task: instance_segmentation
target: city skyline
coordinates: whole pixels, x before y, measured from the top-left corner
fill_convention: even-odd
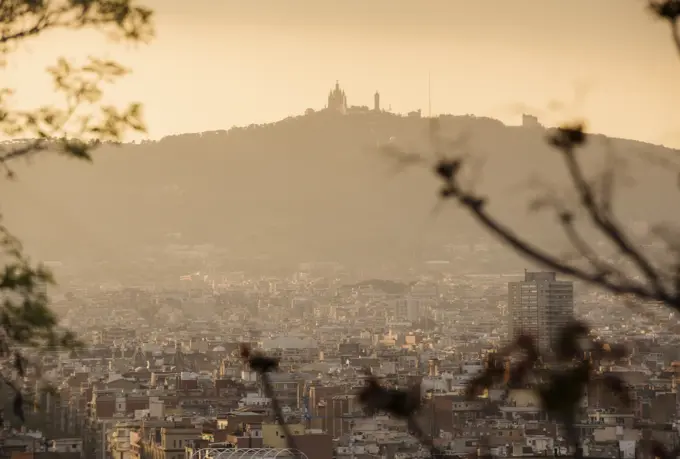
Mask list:
[[[667,25],[646,14],[644,4],[635,0],[591,2],[573,1],[566,8],[563,2],[487,2],[471,5],[466,2],[405,2],[400,13],[389,8],[385,1],[345,2],[340,9],[327,2],[289,1],[286,8],[265,0],[246,5],[228,0],[217,6],[206,1],[194,2],[191,10],[176,2],[153,0],[145,3],[156,10],[158,34],[152,44],[133,47],[112,43],[96,32],[51,32],[27,43],[10,57],[5,74],[7,86],[17,88],[16,103],[24,108],[57,101],[44,69],[60,56],[81,60],[88,55],[117,59],[134,72],[107,92],[107,102],[139,101],[144,103],[150,138],[189,132],[200,132],[274,121],[322,107],[329,87],[339,79],[350,101],[370,101],[377,89],[397,114],[428,109],[428,73],[431,77],[433,113],[470,114],[493,117],[509,124],[519,124],[522,112],[531,112],[548,126],[577,117],[585,118],[594,132],[671,146],[680,146],[680,135],[671,120],[680,95],[676,84],[677,61]]]
[[[0,297],[3,405],[0,409],[0,459],[45,457],[65,459],[271,459],[526,459],[530,457],[667,459],[680,449],[680,242],[676,205],[679,171],[680,135],[674,116],[680,94],[680,0],[488,0],[480,3],[463,0],[194,0],[16,0],[1,3],[0,55],[7,58],[0,98]],[[103,36],[147,37],[153,28],[159,35],[149,47],[114,45]],[[121,63],[135,72],[118,84]]]

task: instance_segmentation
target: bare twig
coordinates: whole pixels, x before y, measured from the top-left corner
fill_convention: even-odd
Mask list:
[[[241,345],[240,351],[242,359],[247,362],[251,369],[257,372],[262,383],[265,396],[269,398],[271,402],[271,406],[277,423],[280,425],[285,436],[288,448],[292,450],[297,457],[299,454],[294,436],[286,422],[284,414],[274,391],[271,381],[269,373],[278,368],[278,360],[253,352],[247,345]]]
[[[288,448],[292,450],[297,454],[297,445],[294,436],[291,432],[289,427],[286,422],[283,412],[272,386],[268,372],[260,373],[261,379],[263,385],[265,396],[271,400],[271,406],[277,421],[281,427],[284,435],[285,435]]]
[[[680,52],[680,0],[649,0],[649,8],[656,16],[669,22],[671,29],[672,40],[679,54]]]

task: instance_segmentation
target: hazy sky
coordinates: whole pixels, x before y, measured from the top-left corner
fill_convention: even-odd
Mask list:
[[[431,71],[433,113],[488,115],[514,124],[519,121],[520,103],[528,106],[548,124],[580,114],[590,121],[592,129],[612,135],[680,146],[680,60],[672,48],[668,26],[647,14],[643,0],[181,0],[146,0],[157,11],[157,38],[151,45],[138,47],[111,43],[98,34],[87,32],[51,33],[30,42],[11,57],[1,85],[18,88],[17,102],[26,107],[53,100],[50,83],[43,69],[59,56],[82,59],[89,54],[117,59],[135,72],[110,90],[109,100],[121,104],[131,101],[143,101],[151,138],[174,133],[203,131],[271,121],[302,113],[307,108],[322,108],[329,89],[339,80],[351,104],[371,105],[373,92],[380,90],[384,106],[401,113],[420,108],[427,112],[428,75]],[[567,108],[553,115],[544,112],[555,100],[567,103]]]

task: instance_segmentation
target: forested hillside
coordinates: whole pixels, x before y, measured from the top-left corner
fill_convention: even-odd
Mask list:
[[[224,250],[225,256],[244,257],[264,256],[284,262],[311,260],[337,260],[349,263],[386,263],[448,257],[444,245],[472,244],[485,236],[465,214],[449,205],[436,209],[438,182],[427,167],[415,167],[398,174],[394,159],[380,152],[378,146],[390,143],[412,152],[428,152],[428,120],[382,113],[343,115],[320,112],[265,125],[168,137],[159,141],[100,148],[94,155],[94,164],[86,164],[47,155],[18,168],[18,181],[0,183],[6,220],[26,241],[28,250],[44,258],[117,259],[153,246],[211,244]],[[566,176],[559,156],[544,143],[545,133],[539,128],[509,127],[487,118],[445,116],[440,119],[443,134],[451,138],[461,138],[454,152],[469,154],[479,170],[470,181],[490,195],[493,208],[511,224],[540,238],[554,237],[554,218],[532,216],[526,212],[529,198],[544,191],[537,181],[555,186]],[[597,135],[583,154],[595,165],[603,163],[607,152],[614,151],[628,163],[627,173],[635,178],[634,186],[624,182],[619,194],[625,215],[633,220],[665,218],[676,211],[677,199],[659,202],[658,197],[674,191],[676,175],[639,158],[654,158],[675,152],[633,141],[611,140]]]

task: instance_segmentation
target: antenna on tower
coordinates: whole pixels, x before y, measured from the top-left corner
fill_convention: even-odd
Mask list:
[[[428,117],[430,118],[432,117],[431,106],[431,72],[428,71]]]

